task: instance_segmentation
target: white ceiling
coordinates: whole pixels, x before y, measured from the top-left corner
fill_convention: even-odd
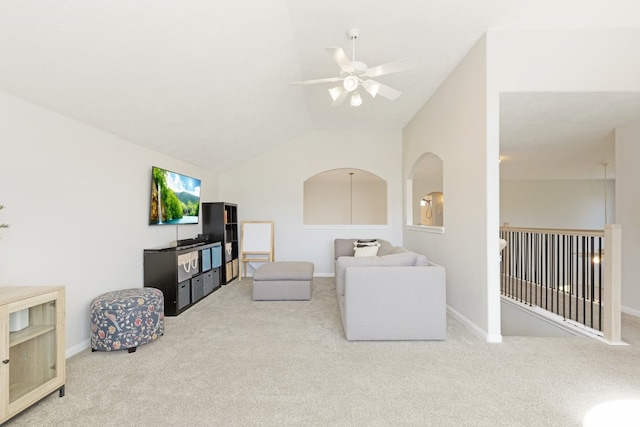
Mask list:
[[[640,93],[510,93],[501,95],[500,138],[501,176],[514,179],[602,179],[606,173],[607,178],[613,178],[615,174],[614,141],[614,127],[640,120]]]
[[[215,171],[228,169],[312,129],[369,128],[402,129],[478,39],[488,28],[567,28],[640,27],[640,5],[631,0],[540,0],[531,2],[506,0],[405,0],[401,1],[329,0],[314,2],[295,0],[185,0],[165,3],[154,0],[1,0],[0,5],[0,89],[139,144]],[[564,168],[561,175],[593,174],[593,163],[613,162],[609,136],[614,125],[640,117],[639,94],[605,95],[511,94],[502,98],[501,130],[502,174],[515,177],[552,176],[542,165]],[[364,95],[364,104],[356,109],[347,105],[331,109],[326,85],[290,86],[288,82],[335,76],[339,70],[323,48],[339,45],[351,56],[351,45],[345,30],[355,27],[362,31],[356,46],[356,57],[371,66],[410,56],[417,58],[418,66],[410,71],[381,77],[377,80],[404,92],[396,102]],[[579,159],[592,163],[578,168]]]

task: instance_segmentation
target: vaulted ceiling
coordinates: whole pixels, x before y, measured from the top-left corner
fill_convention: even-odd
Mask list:
[[[0,5],[0,89],[131,141],[215,171],[225,170],[308,131],[318,129],[369,128],[402,129],[484,32],[491,28],[575,28],[640,27],[640,8],[631,0],[608,0],[515,2],[511,0],[411,0],[403,1],[327,0],[314,2],[295,0],[186,0],[173,2],[152,0],[1,0]],[[612,161],[606,135],[616,125],[640,116],[639,96],[609,97],[604,105],[598,98],[568,99],[556,94],[528,95],[505,97],[501,117],[501,152],[513,159],[531,159],[531,146],[536,147],[538,164],[567,155],[561,147],[569,146],[574,159],[577,145],[591,154],[587,161]],[[361,107],[329,107],[328,85],[290,86],[288,82],[336,76],[340,70],[325,51],[326,46],[342,47],[350,57],[353,52],[346,30],[355,27],[362,32],[356,43],[356,58],[372,66],[411,56],[417,58],[417,66],[409,71],[379,77],[378,81],[403,92],[396,101],[365,95]],[[555,121],[553,126],[537,126],[541,119]],[[526,169],[512,166],[514,176]],[[567,123],[566,116],[585,118]]]

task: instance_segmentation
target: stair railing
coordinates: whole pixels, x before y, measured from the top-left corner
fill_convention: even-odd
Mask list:
[[[500,237],[508,242],[501,254],[501,294],[531,306],[536,306],[560,316],[564,319],[582,325],[609,342],[621,342],[621,301],[620,297],[621,271],[621,229],[619,224],[609,224],[602,230],[578,230],[504,227],[500,227]]]

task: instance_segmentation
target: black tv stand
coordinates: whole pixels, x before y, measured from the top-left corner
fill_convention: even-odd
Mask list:
[[[216,241],[211,243],[192,243],[186,246],[178,247],[173,246],[144,250],[144,286],[160,289],[164,293],[165,315],[170,316],[176,316],[203,298],[220,288],[221,284],[220,276],[222,255],[221,243]]]

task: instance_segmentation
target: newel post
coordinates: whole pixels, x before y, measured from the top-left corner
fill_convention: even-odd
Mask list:
[[[604,232],[605,240],[603,261],[602,261],[604,269],[602,305],[603,305],[603,338],[610,343],[617,343],[621,342],[621,228],[620,224],[606,224]]]

